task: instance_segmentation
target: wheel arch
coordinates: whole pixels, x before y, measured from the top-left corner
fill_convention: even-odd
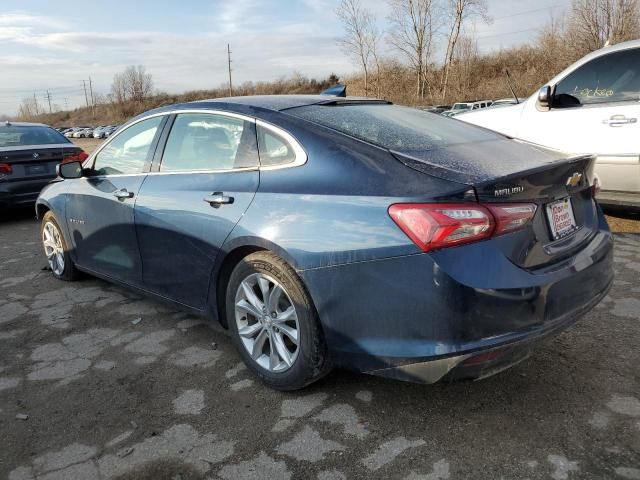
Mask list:
[[[45,202],[41,201],[38,201],[35,206],[36,212],[36,219],[41,220],[48,211],[52,210],[50,206]]]
[[[214,298],[210,301],[212,312],[217,318],[218,322],[226,329],[228,327],[226,319],[226,290],[228,281],[234,269],[242,259],[253,253],[261,251],[266,251],[271,252],[277,255],[296,271],[297,271],[295,259],[283,249],[279,246],[267,240],[256,237],[246,237],[244,238],[237,238],[226,244],[224,249],[226,253],[220,261],[213,276],[215,280],[215,287]],[[301,277],[299,278],[306,290],[307,287]]]

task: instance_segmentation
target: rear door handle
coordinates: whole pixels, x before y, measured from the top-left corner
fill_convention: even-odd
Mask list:
[[[602,121],[603,124],[607,124],[611,127],[619,127],[626,124],[633,124],[637,122],[637,118],[628,118],[623,115],[617,114],[619,115],[613,115],[608,119]]]
[[[118,200],[122,200],[130,198],[133,198],[134,194],[133,192],[130,192],[125,189],[119,189],[121,190],[116,190],[113,194]]]
[[[224,204],[233,204],[234,198],[230,196],[224,195],[223,192],[214,192],[210,195],[204,197],[203,201],[207,202],[212,206],[217,207]]]

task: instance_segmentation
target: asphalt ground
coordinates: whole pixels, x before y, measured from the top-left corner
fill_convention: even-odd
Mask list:
[[[4,213],[0,223],[0,478],[19,479],[336,479],[399,479],[422,480],[467,479],[640,479],[640,235],[617,234],[615,250],[616,281],[608,297],[569,330],[539,346],[531,357],[510,370],[483,381],[435,385],[409,384],[337,370],[302,392],[280,393],[263,386],[244,368],[227,334],[202,320],[89,276],[72,283],[55,280],[47,270],[39,242],[39,225],[30,211]]]

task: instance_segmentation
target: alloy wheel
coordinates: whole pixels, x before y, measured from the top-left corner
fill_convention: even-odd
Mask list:
[[[48,263],[50,268],[55,275],[60,276],[64,273],[65,266],[64,251],[61,235],[56,225],[51,222],[47,222],[44,226],[42,236],[43,234],[43,244]]]
[[[288,294],[282,285],[272,277],[259,273],[255,273],[248,276],[240,283],[235,296],[235,319],[238,333],[244,347],[256,363],[270,372],[279,373],[288,370],[295,363],[299,350],[299,323],[295,308]]]

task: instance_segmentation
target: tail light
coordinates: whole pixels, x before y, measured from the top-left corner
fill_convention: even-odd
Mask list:
[[[413,242],[425,252],[462,244],[470,243],[521,229],[533,219],[537,206],[533,204],[495,204],[487,205],[460,203],[458,204],[394,204],[389,207],[389,214],[394,221]]]
[[[0,163],[0,175],[4,175],[11,174],[12,172],[12,166],[9,164],[4,163]]]
[[[63,161],[60,163],[66,163],[76,161],[84,162],[88,157],[88,154],[82,150],[81,151],[72,153],[65,155]]]
[[[496,205],[486,205],[493,215],[496,221],[496,227],[493,235],[499,235],[517,230],[523,227],[533,219],[537,208],[536,204],[500,204]]]

